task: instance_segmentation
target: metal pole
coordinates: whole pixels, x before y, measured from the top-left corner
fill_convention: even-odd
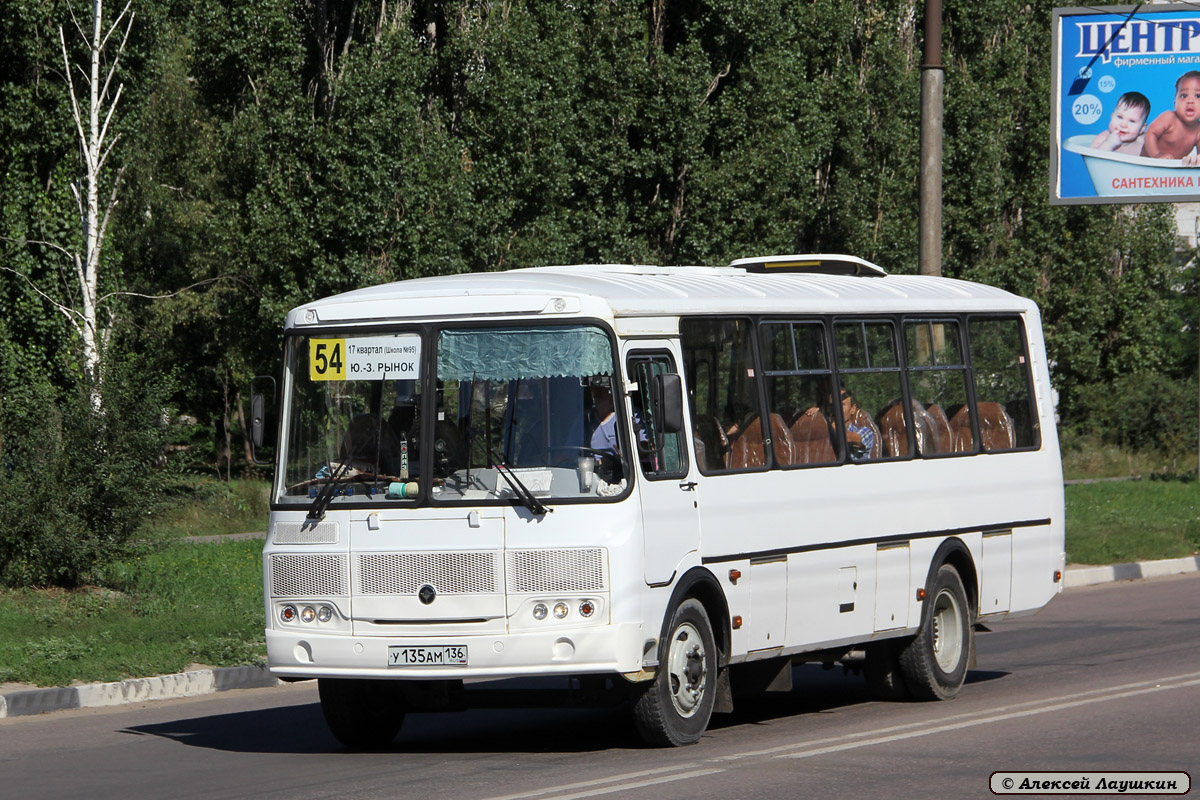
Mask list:
[[[925,7],[925,46],[921,77],[921,116],[919,194],[919,274],[940,276],[942,271],[941,213],[943,149],[942,145],[944,69],[941,62],[942,18],[942,0],[927,0]]]

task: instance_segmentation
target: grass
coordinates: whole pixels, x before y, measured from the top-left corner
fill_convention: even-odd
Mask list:
[[[1175,480],[1139,480],[1126,482],[1076,485],[1066,487],[1067,555],[1070,563],[1103,564],[1181,557],[1200,551],[1200,483]]]
[[[1186,448],[1177,451],[1135,450],[1102,441],[1099,437],[1064,431],[1060,431],[1060,445],[1064,476],[1068,480],[1139,476],[1196,476],[1198,469],[1194,440],[1189,441]]]
[[[199,481],[175,487],[176,508],[155,522],[155,530],[174,542],[158,553],[107,566],[95,576],[95,585],[76,590],[0,589],[0,681],[55,686],[164,674],[186,670],[190,665],[229,666],[258,663],[264,660],[261,541],[193,542],[182,537],[265,530],[267,486],[260,482],[208,483]],[[1067,552],[1070,563],[1100,564],[1184,556],[1200,551],[1200,482],[1146,480],[1066,486]],[[1118,452],[1098,456],[1086,478],[1112,470],[1121,464],[1148,464],[1148,459]]]
[[[268,517],[270,487],[268,481],[237,480],[226,482],[207,479],[176,483],[169,492],[178,500],[154,521],[152,531],[166,539],[196,536],[265,531]]]
[[[251,664],[264,660],[261,540],[245,540],[208,543],[178,541],[159,553],[108,566],[101,577],[102,586],[91,586],[72,591],[23,589],[0,590],[0,681],[62,687],[74,681],[99,682],[178,672],[195,663],[216,666]]]

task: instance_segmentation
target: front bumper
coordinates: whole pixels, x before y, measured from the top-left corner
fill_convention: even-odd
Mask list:
[[[278,676],[300,678],[337,677],[418,680],[487,678],[492,679],[538,675],[564,675],[604,673],[635,673],[641,669],[645,635],[641,623],[625,624],[511,634],[459,636],[391,636],[311,635],[307,632],[266,629],[266,642],[270,672]],[[423,646],[464,645],[468,647],[469,663],[465,666],[388,667],[388,648],[392,645],[419,645]]]

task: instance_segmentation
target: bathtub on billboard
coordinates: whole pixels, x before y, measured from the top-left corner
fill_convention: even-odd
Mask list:
[[[1063,142],[1063,150],[1080,155],[1098,198],[1155,197],[1169,198],[1173,201],[1180,199],[1180,195],[1200,194],[1200,166],[1184,166],[1181,159],[1166,159],[1129,155],[1095,149],[1089,146],[1093,138],[1089,133],[1072,137]]]

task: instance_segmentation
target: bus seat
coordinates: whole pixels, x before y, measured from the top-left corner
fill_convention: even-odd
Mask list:
[[[830,463],[838,460],[831,441],[828,420],[818,407],[812,407],[799,416],[790,427],[794,463],[805,464]]]
[[[973,433],[971,427],[969,406],[963,405],[950,419],[950,424],[952,444],[952,452],[971,452],[975,449]]]
[[[990,401],[978,402],[980,436],[982,449],[986,451],[1012,449],[1015,445],[1015,428],[1013,420],[1004,408],[998,403]]]
[[[727,467],[734,470],[762,467],[766,465],[766,458],[760,418],[756,415],[748,424],[739,431],[731,441],[730,448],[727,458]]]
[[[940,453],[937,431],[934,419],[922,403],[914,400],[912,404],[912,409],[914,425],[914,437],[916,444],[917,453],[923,455]]]
[[[795,463],[794,446],[789,429],[780,414],[772,412],[770,416],[772,447],[777,465],[789,465]]]
[[[726,457],[729,450],[729,441],[722,427],[717,419],[711,416],[702,416],[695,419],[695,449],[698,462],[703,470],[711,472],[726,469]]]
[[[953,437],[949,420],[941,407],[935,403],[927,406],[925,410],[930,417],[933,427],[934,449],[929,452],[944,453],[949,453],[953,451]]]
[[[909,453],[906,425],[901,402],[897,399],[888,404],[878,416],[878,424],[883,454],[890,457],[907,457]]]
[[[906,431],[906,423],[899,398],[888,404],[879,417],[879,426],[886,456],[903,457],[910,455]],[[919,401],[913,400],[911,406],[916,454],[935,454],[949,451],[941,449],[936,420]]]

